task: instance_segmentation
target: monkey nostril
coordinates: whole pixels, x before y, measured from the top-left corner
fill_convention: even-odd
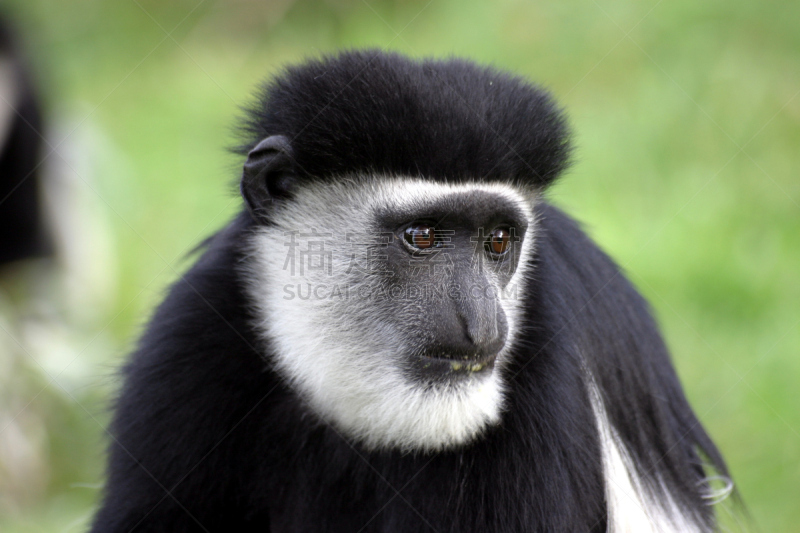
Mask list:
[[[487,355],[495,354],[501,350],[505,344],[505,335],[499,335],[495,330],[495,334],[483,337],[477,342],[474,343],[478,349],[479,354],[484,356]]]
[[[464,334],[470,346],[470,350],[477,357],[483,357],[495,354],[501,350],[505,343],[505,331],[504,324],[500,324],[497,320],[489,321],[469,321],[463,314],[459,313],[459,320],[462,326]]]

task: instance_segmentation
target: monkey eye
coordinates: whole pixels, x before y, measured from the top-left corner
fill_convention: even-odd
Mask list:
[[[510,247],[510,233],[508,228],[495,228],[490,234],[486,242],[486,250],[495,256],[505,255]]]
[[[441,247],[441,242],[435,238],[435,229],[431,226],[424,224],[414,224],[405,229],[404,234],[404,239],[408,246],[414,249],[423,250],[427,250],[436,247]]]

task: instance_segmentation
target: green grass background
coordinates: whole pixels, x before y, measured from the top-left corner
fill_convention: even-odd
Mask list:
[[[51,133],[54,144],[82,139],[92,147],[90,196],[111,229],[115,273],[110,306],[82,342],[89,345],[99,331],[109,348],[71,372],[79,382],[67,396],[63,379],[21,376],[45,384],[48,402],[35,401],[28,408],[45,410],[49,483],[35,499],[0,516],[0,530],[10,532],[83,531],[97,501],[102,480],[105,404],[116,385],[109,372],[121,363],[142,324],[171,281],[187,266],[184,254],[240,208],[232,186],[241,162],[227,152],[238,107],[248,102],[255,85],[285,64],[341,48],[368,46],[392,49],[415,56],[456,54],[512,70],[546,86],[568,112],[575,134],[575,164],[550,192],[551,200],[573,214],[620,264],[653,305],[692,405],[727,459],[757,531],[800,532],[800,183],[798,176],[800,138],[800,2],[571,0],[559,2],[444,0],[381,1],[377,0],[176,1],[20,0],[4,4],[22,29],[46,98],[51,124],[68,125]],[[726,527],[737,531],[736,520],[725,518]]]

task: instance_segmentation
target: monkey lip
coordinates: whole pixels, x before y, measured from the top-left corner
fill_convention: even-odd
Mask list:
[[[486,372],[490,372],[494,366],[497,354],[477,357],[464,357],[460,358],[452,357],[421,356],[418,363],[423,371],[427,373],[444,374],[455,374],[462,375]]]

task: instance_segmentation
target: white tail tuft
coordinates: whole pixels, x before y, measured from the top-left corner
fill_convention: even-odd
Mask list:
[[[589,379],[589,394],[597,425],[603,463],[608,519],[608,533],[706,533],[707,528],[694,518],[681,511],[663,484],[656,490],[646,486],[637,473],[631,457],[608,418],[602,398],[595,383]]]

